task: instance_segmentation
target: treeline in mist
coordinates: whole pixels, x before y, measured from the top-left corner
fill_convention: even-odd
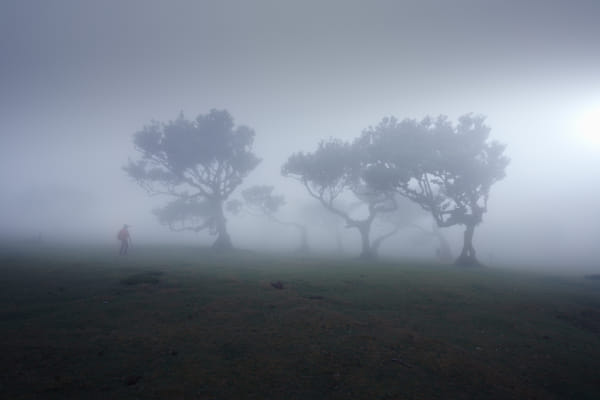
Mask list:
[[[432,217],[436,223],[431,235],[439,238],[438,257],[449,258],[450,249],[437,228],[464,226],[463,248],[455,263],[462,265],[479,265],[472,239],[476,227],[483,222],[492,185],[503,178],[509,161],[504,154],[505,146],[489,139],[490,128],[485,125],[483,116],[469,114],[461,116],[455,124],[445,117],[399,120],[393,117],[384,118],[378,125],[366,129],[351,142],[335,138],[319,142],[314,151],[292,153],[281,168],[282,175],[296,180],[319,205],[346,228],[355,230],[361,237],[361,258],[368,259],[376,257],[380,245],[397,232],[400,227],[413,223],[415,205]],[[299,221],[282,220],[277,213],[287,203],[284,194],[278,194],[272,185],[256,185],[242,190],[239,199],[232,195],[262,160],[253,152],[254,130],[246,126],[235,125],[233,117],[226,110],[212,110],[189,121],[181,114],[177,119],[163,123],[155,122],[146,126],[134,135],[133,144],[139,156],[124,167],[125,172],[151,194],[167,194],[172,200],[154,211],[159,221],[173,230],[207,231],[216,237],[212,247],[223,250],[234,248],[227,226],[227,214],[238,217],[242,213],[262,216],[274,223],[294,227],[300,235],[299,251],[308,252],[307,228],[310,218]],[[377,219],[389,224],[389,229],[374,236],[372,226]]]

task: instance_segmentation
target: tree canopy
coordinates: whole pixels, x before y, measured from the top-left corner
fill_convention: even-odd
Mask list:
[[[255,132],[247,126],[235,126],[233,118],[226,110],[212,110],[204,115],[199,115],[193,120],[187,120],[182,114],[175,120],[165,123],[153,122],[134,135],[134,147],[141,157],[136,161],[130,160],[124,168],[127,174],[151,194],[165,194],[176,199],[164,208],[155,211],[160,221],[178,230],[185,229],[197,230],[208,229],[210,233],[219,235],[213,246],[221,248],[231,247],[231,242],[226,227],[226,221],[223,211],[223,203],[257,165],[260,161],[252,151]]]
[[[348,227],[358,228],[363,244],[362,256],[371,256],[384,239],[396,233],[392,231],[370,243],[369,232],[374,219],[378,214],[397,210],[396,193],[411,200],[430,213],[439,227],[465,225],[465,232],[463,249],[457,263],[472,265],[477,264],[472,241],[475,226],[481,223],[483,215],[486,211],[491,186],[504,177],[509,160],[503,155],[505,146],[489,139],[490,128],[485,125],[483,116],[467,114],[460,117],[455,125],[444,116],[435,118],[427,117],[420,121],[412,119],[399,120],[393,117],[385,118],[376,126],[366,129],[352,144],[334,139],[320,143],[316,151],[312,153],[294,153],[282,167],[282,174],[298,179],[312,197],[316,198],[328,210],[344,219]],[[367,215],[359,220],[337,205],[335,201],[349,191],[367,206]]]
[[[472,242],[474,228],[482,222],[483,215],[486,211],[491,186],[505,176],[505,169],[509,162],[504,153],[505,146],[489,139],[490,128],[484,124],[484,117],[467,114],[460,117],[456,126],[444,116],[436,118],[426,118],[420,121],[408,119],[401,121],[391,118],[384,119],[377,127],[366,130],[363,134],[361,140],[369,143],[369,154],[373,164],[378,165],[383,174],[397,177],[395,186],[398,193],[415,202],[432,214],[438,226],[464,225],[466,229],[463,249],[456,263],[473,265],[477,263]]]
[[[365,156],[365,143],[358,141],[351,144],[340,140],[331,139],[320,143],[316,151],[312,153],[294,153],[282,167],[282,175],[298,179],[304,186],[310,195],[319,201],[326,209],[342,218],[346,223],[347,227],[357,229],[361,236],[362,245],[361,258],[367,258],[374,257],[369,236],[372,223],[378,213],[392,210],[396,207],[393,194],[391,190],[393,181],[384,179],[379,175],[371,173],[371,166]],[[338,205],[340,198],[351,194],[366,204],[366,215],[361,217],[356,216]]]
[[[242,197],[246,206],[252,212],[273,217],[281,208],[286,202],[283,195],[277,195],[273,193],[275,187],[268,185],[254,185],[242,191]]]

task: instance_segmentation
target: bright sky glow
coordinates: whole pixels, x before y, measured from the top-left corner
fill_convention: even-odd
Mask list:
[[[591,145],[600,148],[600,106],[597,106],[584,112],[577,122],[576,126],[578,137],[582,139],[585,145]]]

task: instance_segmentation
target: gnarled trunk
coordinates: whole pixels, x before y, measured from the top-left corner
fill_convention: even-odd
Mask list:
[[[299,246],[296,250],[297,253],[309,253],[309,248],[307,236],[307,229],[304,225],[294,222],[289,222],[283,221],[272,215],[267,215],[272,222],[288,227],[292,227],[297,230],[300,234],[301,238],[301,242]]]
[[[400,230],[400,226],[396,226],[390,231],[380,236],[376,239],[373,242],[371,246],[372,250],[372,253],[375,255],[379,254],[379,249],[382,243],[393,236]]]
[[[229,250],[233,248],[232,242],[230,237],[227,231],[226,224],[226,219],[223,212],[223,203],[218,203],[215,208],[215,229],[218,236],[214,243],[213,242],[212,248],[216,250]]]
[[[301,235],[301,243],[298,249],[297,250],[298,253],[300,253],[304,254],[309,252],[309,248],[307,236],[307,231],[306,227],[299,224],[295,224],[295,226],[299,231]]]
[[[370,223],[363,223],[357,226],[357,228],[361,236],[361,242],[362,246],[361,253],[359,258],[365,260],[369,260],[375,258],[375,254],[372,250],[370,243]]]
[[[456,265],[465,266],[479,266],[481,265],[476,258],[475,250],[472,243],[474,232],[475,224],[470,224],[466,226],[464,234],[464,239],[462,252],[458,258],[455,262]]]

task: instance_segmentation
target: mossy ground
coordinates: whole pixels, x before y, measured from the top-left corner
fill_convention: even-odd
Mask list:
[[[562,277],[489,268],[464,270],[453,266],[390,262],[365,263],[359,261],[262,255],[249,252],[218,254],[208,250],[179,247],[141,247],[125,258],[114,255],[114,249],[85,249],[74,253],[63,249],[11,250],[0,251],[0,398],[15,399],[121,398],[250,399],[600,399],[600,282],[578,276]],[[285,288],[277,290],[270,283],[281,280]]]

